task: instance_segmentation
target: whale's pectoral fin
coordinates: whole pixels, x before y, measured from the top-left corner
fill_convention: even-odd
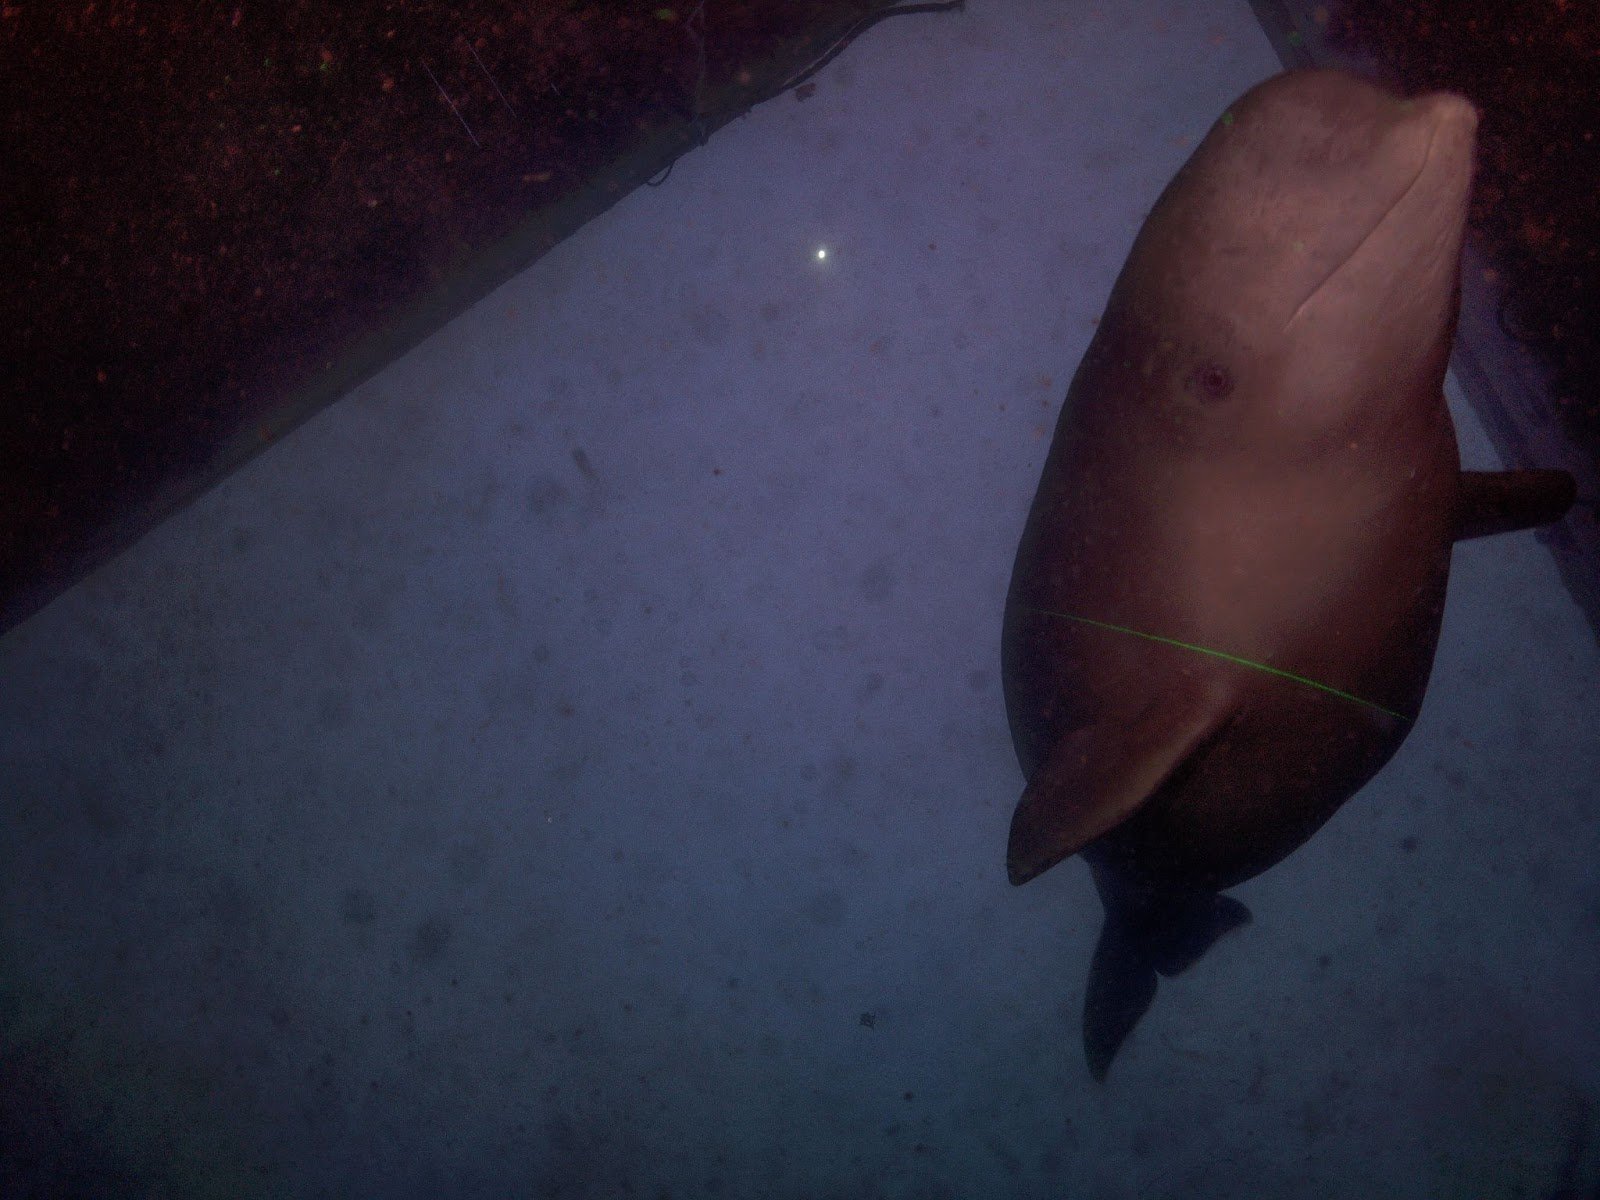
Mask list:
[[[1461,471],[1454,537],[1456,541],[1525,529],[1554,522],[1564,516],[1576,498],[1576,483],[1572,475],[1562,470],[1528,469],[1502,472]]]
[[[1023,884],[1079,850],[1134,814],[1231,715],[1226,692],[1213,675],[1182,675],[1130,722],[1109,717],[1061,736],[1034,773],[1014,810],[1007,852],[1007,872],[1012,885]]]
[[[1092,962],[1085,997],[1083,1027],[1085,1054],[1092,1077],[1103,1082],[1114,1056],[1154,1000],[1158,973],[1169,977],[1181,973],[1199,959],[1222,935],[1250,921],[1249,908],[1231,897],[1211,892],[1161,898],[1134,911],[1108,899],[1106,917]]]

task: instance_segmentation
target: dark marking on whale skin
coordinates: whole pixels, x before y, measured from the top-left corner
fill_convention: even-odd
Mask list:
[[[1002,663],[1008,719],[1026,786],[1014,812],[1006,858],[1010,881],[1021,885],[1074,853],[1086,858],[1106,912],[1083,1007],[1086,1059],[1099,1080],[1154,998],[1159,976],[1181,974],[1250,913],[1222,891],[1269,868],[1310,838],[1399,748],[1423,703],[1443,613],[1453,541],[1559,520],[1574,500],[1573,479],[1562,471],[1462,472],[1442,387],[1457,314],[1460,251],[1471,179],[1477,113],[1465,99],[1444,92],[1405,100],[1352,74],[1316,69],[1280,74],[1248,91],[1219,120],[1159,198],[1136,239],[1065,400],[1016,556],[1004,617]]]

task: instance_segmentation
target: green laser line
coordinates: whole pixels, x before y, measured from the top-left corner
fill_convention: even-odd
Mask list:
[[[1404,715],[1352,694],[1302,676],[1221,651],[1071,614],[1029,607],[1025,611],[1077,621],[1092,626],[1130,634],[1156,642],[1193,651],[1294,681],[1371,708],[1402,721],[1410,721]]]

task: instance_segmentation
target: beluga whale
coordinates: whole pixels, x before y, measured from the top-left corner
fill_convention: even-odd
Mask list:
[[[1087,861],[1105,912],[1084,998],[1083,1037],[1089,1071],[1099,1081],[1155,996],[1159,976],[1179,974],[1251,914],[1224,890],[1260,874],[1303,844],[1397,752],[1421,709],[1434,657],[1455,541],[1557,521],[1574,501],[1574,479],[1558,470],[1463,471],[1442,389],[1457,317],[1461,250],[1472,178],[1477,114],[1469,100],[1447,91],[1404,98],[1355,74],[1319,69],[1284,72],[1252,88],[1223,113],[1157,200],[1137,236],[1067,393],[1017,551],[1003,618],[1002,657],[1007,717],[1025,785],[1011,821],[1006,863],[1011,883],[1022,885],[1075,853]]]

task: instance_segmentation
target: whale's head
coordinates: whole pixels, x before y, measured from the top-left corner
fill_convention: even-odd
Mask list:
[[[1476,111],[1467,99],[1447,92],[1403,99],[1368,80],[1335,70],[1308,70],[1277,75],[1246,93],[1217,121],[1153,207],[1108,304],[1106,320],[1148,351],[1140,369],[1178,407],[1223,414],[1212,425],[1217,436],[1260,435],[1283,447],[1285,432],[1305,434],[1314,445],[1349,439],[1351,428],[1402,417],[1384,406],[1424,397],[1436,405],[1454,328],[1459,296],[1459,263],[1473,171]],[[1239,409],[1237,428],[1225,410]]]

